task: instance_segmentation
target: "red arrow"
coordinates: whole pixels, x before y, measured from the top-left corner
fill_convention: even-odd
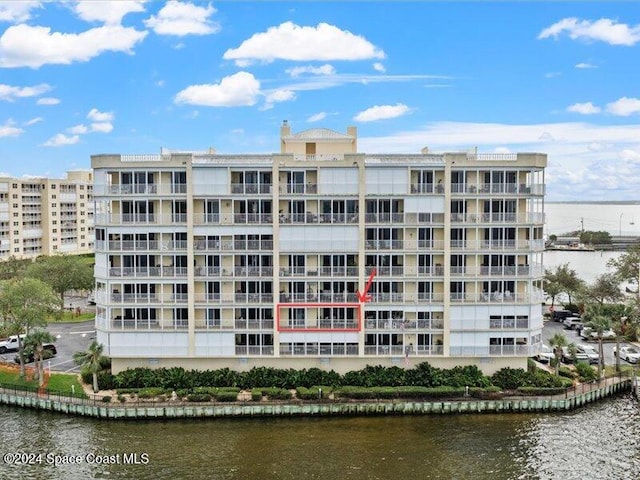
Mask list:
[[[368,292],[372,284],[374,278],[376,274],[376,269],[374,268],[371,272],[364,290],[364,293],[362,294],[357,290],[357,294],[359,301],[359,302],[363,303],[371,301],[371,295],[368,295]]]

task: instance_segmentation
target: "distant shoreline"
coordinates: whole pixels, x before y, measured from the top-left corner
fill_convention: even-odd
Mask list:
[[[546,201],[545,204],[592,204],[613,205],[640,205],[640,200],[630,201],[574,201],[570,200],[568,201]]]

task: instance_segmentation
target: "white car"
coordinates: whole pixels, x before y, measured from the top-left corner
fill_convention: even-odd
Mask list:
[[[637,363],[640,359],[640,350],[630,346],[624,346],[620,348],[620,358],[630,363]],[[616,348],[614,346],[613,352],[615,357],[616,352]]]
[[[581,332],[580,335],[582,338],[590,340],[598,340],[598,333],[590,327],[584,327]],[[606,340],[609,339],[615,339],[616,335],[614,331],[609,329],[602,332],[602,339]]]
[[[549,363],[555,356],[552,348],[544,344],[542,344],[540,352],[535,356],[535,358],[538,362],[545,363]]]

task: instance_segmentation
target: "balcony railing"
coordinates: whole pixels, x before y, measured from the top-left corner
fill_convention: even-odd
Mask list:
[[[311,323],[306,323],[302,320],[291,319],[287,324],[281,326],[281,330],[289,330],[293,329],[298,330],[315,330],[319,329],[326,330],[354,330],[358,328],[358,322],[354,319],[320,319]]]
[[[537,354],[536,347],[529,345],[493,345],[484,347],[478,346],[471,346],[467,347],[459,346],[451,346],[449,350],[450,356],[465,356],[476,357],[499,356],[512,356],[529,357]]]
[[[255,319],[235,319],[234,324],[234,328],[237,329],[263,330],[270,330],[274,328],[274,319],[261,319],[263,320]]]
[[[466,194],[477,195],[496,194],[519,195],[544,195],[545,189],[545,185],[536,183],[525,184],[509,183],[483,184],[463,183],[450,185],[452,194]]]
[[[109,268],[109,275],[112,277],[187,277],[187,267],[160,266],[162,267],[113,267]]]
[[[280,194],[285,195],[310,194],[317,194],[317,184],[315,183],[299,184],[294,183],[288,184],[280,185]]]
[[[365,240],[365,249],[372,250],[401,250],[404,248],[404,244],[403,240]],[[415,245],[415,241],[411,243]]]
[[[273,218],[271,214],[263,214],[253,213],[245,214],[241,213],[237,213],[233,215],[234,224],[271,224]]]
[[[235,345],[235,354],[239,356],[259,356],[272,355],[274,354],[274,350],[273,346],[247,346]]]
[[[359,301],[356,293],[338,293],[322,292],[318,294],[314,292],[298,293],[280,292],[279,297],[281,303],[351,303]]]
[[[526,213],[481,213],[477,214],[463,213],[452,213],[450,219],[452,223],[468,223],[477,224],[481,223],[498,224],[515,224],[538,223],[544,223],[544,214],[536,212],[530,212]]]
[[[353,356],[358,355],[358,344],[352,344],[310,343],[295,344],[282,343],[280,345],[280,354],[284,356]]]
[[[221,270],[219,266],[196,266],[194,273],[196,277],[219,277],[221,274]]]
[[[265,184],[231,183],[231,193],[234,194],[252,195],[263,194],[270,194],[272,190],[272,184]]]
[[[221,219],[220,214],[218,213],[200,213],[194,215],[194,224],[196,225],[219,224]]]
[[[444,323],[442,319],[425,319],[417,320],[395,319],[365,319],[365,329],[386,330],[442,330],[444,327]]]
[[[273,240],[261,240],[263,241],[253,240],[246,241],[242,240],[237,240],[233,241],[229,240],[222,241],[218,240],[195,240],[194,245],[195,250],[218,251],[222,250],[226,251],[235,250],[261,250],[266,251],[273,250]]]
[[[451,240],[450,243],[451,248],[457,250],[493,250],[497,251],[504,250],[528,250],[539,251],[544,249],[544,240],[538,240],[463,240]]]
[[[235,276],[273,276],[273,267],[269,266],[234,266],[234,272]]]
[[[533,304],[542,302],[544,296],[540,293],[526,294],[528,293],[519,294],[508,292],[495,292],[491,293],[481,293],[477,294],[471,293],[450,293],[450,301],[453,303],[496,303],[503,304],[507,303],[512,304],[516,303]]]
[[[365,223],[405,223],[405,213],[365,213]]]
[[[343,214],[337,213],[333,214],[327,213],[316,214],[311,212],[305,213],[279,213],[279,224],[294,224],[298,223],[309,224],[335,224],[358,223],[358,214],[356,213]]]

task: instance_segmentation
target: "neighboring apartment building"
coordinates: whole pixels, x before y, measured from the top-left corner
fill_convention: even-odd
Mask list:
[[[93,175],[91,171],[78,170],[67,172],[66,179],[0,177],[0,261],[10,258],[34,258],[40,255],[51,255],[59,253],[94,253],[93,200]]]
[[[541,347],[542,313],[544,170],[548,158],[543,153],[485,154],[467,153],[375,154],[358,154],[356,128],[350,127],[345,134],[319,128],[293,134],[285,121],[281,129],[281,153],[265,155],[234,155],[164,151],[159,155],[92,155],[95,180],[97,338],[112,358],[114,372],[133,366],[246,369],[259,365],[300,368],[313,366],[342,372],[372,364],[411,366],[426,360],[439,367],[474,364],[489,373],[505,366],[526,367],[526,359]],[[360,303],[356,291],[363,292],[375,268],[369,292],[372,301]]]

